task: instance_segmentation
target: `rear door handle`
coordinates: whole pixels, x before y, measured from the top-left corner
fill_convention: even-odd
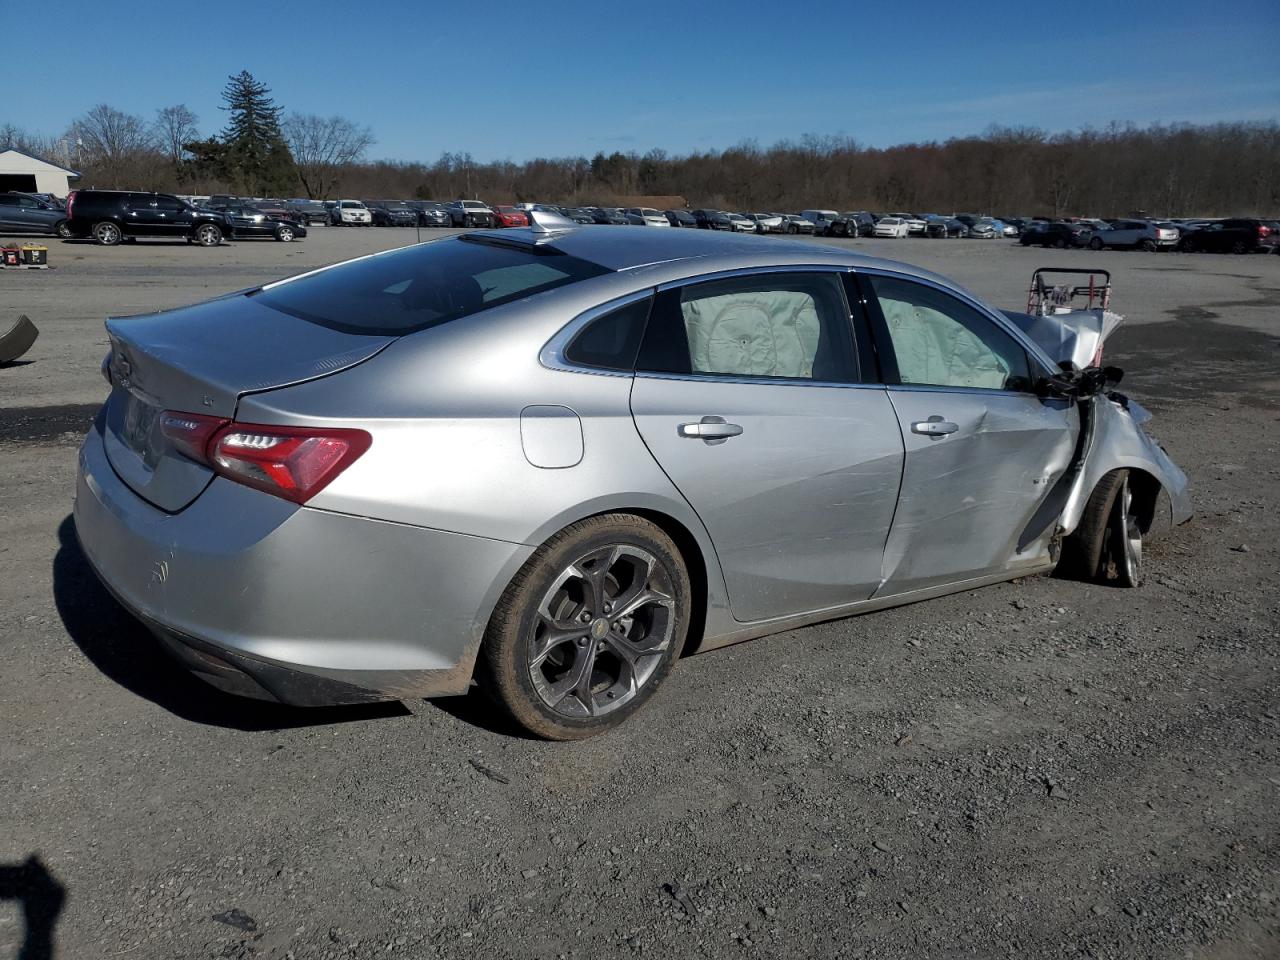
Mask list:
[[[707,445],[723,444],[728,438],[743,434],[743,428],[737,424],[727,423],[723,417],[715,416],[705,416],[697,423],[683,423],[678,425],[678,435],[685,438],[693,438],[702,439]]]
[[[924,421],[916,421],[911,424],[911,430],[915,433],[928,436],[934,439],[940,439],[947,435],[957,432],[959,428],[958,424],[945,420],[939,415],[933,415]]]

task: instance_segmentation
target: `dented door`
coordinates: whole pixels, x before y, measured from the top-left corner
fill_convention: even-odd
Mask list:
[[[1034,563],[1043,558],[1052,524],[1019,554],[1018,542],[1044,500],[1071,463],[1079,419],[1074,405],[1010,393],[894,388],[888,390],[902,430],[906,454],[900,498],[884,556],[879,597],[1002,571],[1021,563]]]

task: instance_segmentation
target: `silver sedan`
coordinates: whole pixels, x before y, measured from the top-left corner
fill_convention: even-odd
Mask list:
[[[1144,539],[1190,517],[1185,477],[1140,427],[1142,408],[1107,391],[1098,332],[1053,318],[1003,315],[938,275],[835,248],[705,231],[615,231],[536,213],[533,227],[453,237],[378,254],[174,311],[108,321],[110,397],[81,448],[75,522],[86,556],[113,593],[198,675],[227,691],[301,705],[465,694],[476,679],[521,726],[543,738],[578,739],[619,724],[652,697],[681,654],[1063,567],[1084,578],[1137,584]]]

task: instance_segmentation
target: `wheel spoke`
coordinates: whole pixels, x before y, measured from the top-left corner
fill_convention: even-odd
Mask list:
[[[530,659],[530,667],[538,668],[556,648],[567,643],[573,643],[588,637],[588,630],[582,625],[564,626],[557,624],[553,621],[547,620],[547,625],[545,630],[535,638]]]
[[[565,676],[555,683],[550,685],[548,702],[554,708],[558,706],[571,694],[585,707],[588,713],[595,713],[594,703],[590,693],[591,679],[598,648],[598,644],[590,640],[587,646],[579,649],[571,669]]]

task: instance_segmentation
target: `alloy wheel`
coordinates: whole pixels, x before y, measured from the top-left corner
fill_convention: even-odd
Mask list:
[[[653,675],[671,644],[676,622],[673,587],[662,564],[648,551],[633,544],[612,544],[587,553],[563,569],[548,588],[538,606],[533,633],[527,644],[527,667],[535,690],[546,706],[565,717],[586,718],[608,714],[632,700]]]
[[[1132,492],[1126,477],[1116,502],[1113,552],[1117,578],[1121,585],[1128,587],[1137,587],[1141,581],[1143,557],[1143,550],[1141,526],[1133,508]]]

